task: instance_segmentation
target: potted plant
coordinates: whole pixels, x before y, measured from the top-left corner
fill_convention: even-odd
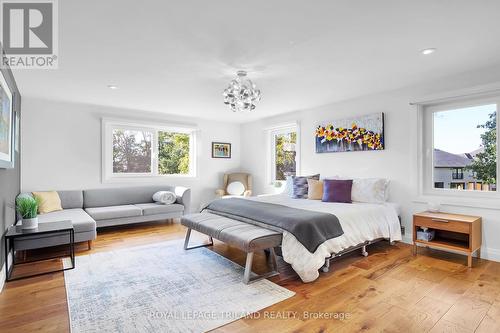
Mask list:
[[[34,229],[38,227],[38,215],[37,217],[39,202],[35,199],[28,196],[18,197],[16,200],[16,208],[22,219],[22,229]]]

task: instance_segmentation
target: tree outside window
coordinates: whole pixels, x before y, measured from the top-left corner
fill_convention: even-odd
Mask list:
[[[114,124],[110,122],[105,127],[105,134],[106,146],[112,149],[105,148],[104,160],[112,162],[105,165],[105,175],[106,179],[114,177],[124,177],[128,175],[132,177],[147,176],[180,175],[195,176],[194,164],[196,156],[195,152],[194,139],[195,134],[193,130],[176,129],[147,127],[142,128],[129,125]]]
[[[275,135],[275,180],[281,181],[286,180],[287,175],[296,175],[296,154],[297,132],[289,132],[287,133],[279,134]]]
[[[153,132],[133,130],[113,130],[113,173],[151,173],[151,145],[153,134]]]
[[[158,168],[159,174],[188,174],[189,172],[190,162],[189,157],[190,135],[185,133],[179,133],[160,131],[158,133]]]
[[[496,185],[497,169],[497,121],[496,112],[489,115],[489,120],[483,124],[476,126],[479,128],[485,129],[485,133],[481,134],[482,147],[482,151],[476,154],[472,163],[465,169],[473,171],[476,178],[486,184],[492,185]]]

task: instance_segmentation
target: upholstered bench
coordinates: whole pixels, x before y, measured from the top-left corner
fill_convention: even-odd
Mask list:
[[[188,228],[183,249],[187,250],[197,248],[203,246],[208,246],[213,245],[213,238],[244,251],[247,253],[243,282],[247,283],[279,274],[277,267],[276,257],[274,248],[281,245],[282,237],[281,233],[254,225],[225,217],[206,212],[194,214],[186,215],[181,218],[181,224]],[[267,256],[271,261],[273,270],[262,275],[257,275],[251,271],[254,252],[265,250]],[[210,243],[206,244],[189,247],[189,241],[192,229],[209,236]]]

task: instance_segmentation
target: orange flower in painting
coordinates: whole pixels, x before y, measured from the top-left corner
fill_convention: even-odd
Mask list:
[[[316,136],[319,137],[324,137],[325,135],[325,128],[321,126],[318,126],[317,130],[316,128]]]

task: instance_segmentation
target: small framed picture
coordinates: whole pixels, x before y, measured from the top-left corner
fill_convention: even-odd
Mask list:
[[[231,158],[231,143],[212,142],[212,158]]]

